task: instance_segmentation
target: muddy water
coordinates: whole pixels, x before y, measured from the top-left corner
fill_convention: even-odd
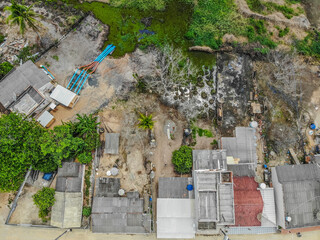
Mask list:
[[[318,28],[320,28],[320,0],[303,0],[304,5],[305,3],[305,8],[307,15],[307,16],[309,20],[312,25]]]

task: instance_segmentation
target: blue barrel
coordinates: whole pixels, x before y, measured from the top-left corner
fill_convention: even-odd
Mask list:
[[[267,165],[265,164],[262,166],[266,169],[267,169]]]
[[[316,130],[316,126],[313,122],[310,126],[310,129],[314,130],[315,128]]]
[[[193,185],[189,184],[188,186],[187,184],[187,189],[188,191],[192,191],[193,189]]]
[[[152,197],[151,198],[150,196],[149,201],[152,202]]]

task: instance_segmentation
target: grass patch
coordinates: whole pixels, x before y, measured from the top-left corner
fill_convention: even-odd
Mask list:
[[[238,35],[243,34],[245,30],[246,21],[237,13],[237,10],[233,0],[199,0],[196,6],[192,17],[192,21],[188,31],[186,35],[187,38],[193,41],[195,45],[205,45],[210,47],[213,49],[218,49],[222,44],[222,36],[227,33]]]
[[[53,59],[57,61],[59,61],[59,57],[57,55],[53,55],[55,56],[52,56],[52,60]]]
[[[127,53],[133,52],[138,44],[141,45],[141,48],[145,48],[152,44],[160,46],[166,43],[175,45],[176,46],[187,46],[184,35],[187,31],[193,10],[193,5],[191,4],[180,1],[170,1],[165,11],[141,11],[137,8],[129,7],[124,8],[111,6],[104,3],[96,2],[79,4],[76,6],[85,11],[92,11],[95,16],[105,24],[110,25],[110,32],[107,41],[117,46],[114,56],[119,57]],[[151,20],[149,26],[144,25],[141,20],[151,17]],[[144,33],[140,30],[148,30],[151,32]],[[131,3],[127,6],[133,6]],[[123,6],[121,3],[119,6]]]
[[[260,0],[246,0],[247,4],[251,11],[266,15],[276,11],[281,12],[286,18],[290,19],[294,16],[297,16],[303,12],[303,10],[301,13],[301,8],[296,10],[289,6],[293,3],[297,3],[300,1],[294,0],[287,0],[285,5],[281,5],[271,2],[263,2]]]
[[[268,32],[265,26],[265,21],[263,20],[256,20],[251,18],[250,20],[250,24],[247,28],[247,35],[249,42],[258,42],[262,45],[267,47],[268,48],[273,49],[277,47],[277,44],[271,40],[269,36],[268,37]]]
[[[307,37],[306,37],[302,40],[296,40],[294,44],[299,53],[301,53],[305,55],[312,56],[317,58],[320,59],[320,32],[316,31],[312,32],[310,32]]]
[[[185,36],[188,31],[194,9],[193,1],[189,0],[168,0],[164,11],[148,10],[142,11],[137,8],[131,7],[119,7],[124,5],[113,6],[99,2],[88,3],[88,2],[74,4],[75,7],[87,12],[90,11],[102,22],[110,26],[110,32],[108,36],[108,44],[111,43],[117,47],[113,55],[115,57],[120,57],[127,53],[133,52],[138,47],[143,50],[149,46],[154,45],[161,48],[165,45],[172,45],[173,47],[182,49],[184,55],[192,61],[197,66],[201,67],[202,65],[211,66],[215,64],[216,59],[214,55],[201,52],[189,52],[188,48],[193,45],[194,41],[186,38]],[[148,24],[142,24],[147,17],[152,20]],[[141,32],[141,30],[149,30],[146,32]]]
[[[203,137],[204,136],[210,138],[214,137],[213,133],[209,130],[200,128],[195,125],[192,123],[191,127],[192,131],[192,137],[195,141],[198,134],[199,137]]]
[[[276,26],[276,30],[277,28],[279,30],[279,34],[278,35],[280,38],[286,36],[289,32],[290,31],[289,27],[285,27],[284,29],[279,28],[281,27]]]

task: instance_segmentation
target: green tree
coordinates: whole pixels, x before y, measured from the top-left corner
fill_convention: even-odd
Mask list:
[[[7,17],[6,22],[8,23],[18,25],[20,28],[20,33],[23,35],[25,31],[27,26],[28,26],[34,30],[38,35],[39,36],[38,30],[39,28],[37,27],[38,21],[34,18],[38,16],[32,9],[33,5],[27,6],[20,4],[18,4],[15,0],[11,0],[11,5],[4,8],[4,9],[9,11],[12,13]]]
[[[154,121],[152,119],[152,114],[151,114],[148,116],[141,113],[140,114],[140,118],[138,120],[140,121],[138,126],[143,129],[146,130],[151,129],[149,130],[153,129],[154,125]]]
[[[12,70],[14,66],[10,63],[8,62],[4,62],[0,64],[0,79],[2,79],[6,74]]]
[[[192,168],[193,159],[192,158],[192,148],[191,148],[187,146],[181,146],[179,150],[175,150],[172,155],[172,162],[175,168],[175,171],[179,173],[190,173],[190,172]]]
[[[39,209],[39,217],[45,222],[48,220],[47,217],[49,214],[51,210],[51,207],[54,205],[55,201],[54,194],[55,196],[55,191],[53,188],[43,187],[41,191],[40,189],[36,194],[33,195],[33,199],[34,203]]]
[[[41,139],[42,145],[41,143],[41,148],[43,155],[47,157],[52,159],[58,166],[62,166],[62,161],[67,159],[74,158],[83,152],[86,148],[86,144],[84,140],[80,138],[73,136],[72,129],[69,124],[62,124],[64,125],[57,126],[52,130],[45,132]]]
[[[87,146],[88,151],[90,151],[96,148],[99,144],[99,135],[97,132],[97,126],[101,123],[97,122],[97,117],[93,116],[93,114],[87,115],[82,115],[77,114],[77,118],[78,122],[74,123],[73,126],[74,131],[75,135],[80,137],[83,138]]]
[[[31,119],[26,119],[26,116],[15,113],[11,113],[7,115],[3,114],[0,118],[0,191],[8,191],[17,190],[24,178],[25,173],[31,165],[35,169],[43,171],[44,170],[53,170],[57,168],[57,165],[53,162],[51,158],[43,155],[41,147],[43,136],[47,134],[47,130],[43,128],[35,121]]]

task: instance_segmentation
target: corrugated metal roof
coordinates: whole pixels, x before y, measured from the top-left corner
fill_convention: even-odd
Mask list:
[[[234,225],[234,209],[233,188],[232,179],[227,183],[222,181],[222,175],[229,172],[214,171],[204,170],[195,170],[193,174],[195,187],[196,225],[196,229],[200,232],[202,231],[199,226],[202,222],[207,222],[225,225]],[[211,231],[215,231],[215,229],[211,229],[209,230],[205,230],[208,235]],[[232,176],[230,172],[228,176]]]
[[[143,214],[143,199],[136,198],[114,197],[94,197],[92,208],[92,232],[109,233],[149,233],[151,230],[151,218],[150,214]]]
[[[167,178],[159,178],[158,189],[158,198],[194,198],[194,191],[188,191],[187,189],[187,185],[190,184],[194,185],[193,184],[192,178],[182,177],[171,177]]]
[[[278,178],[280,183],[296,181],[311,180],[319,180],[320,178],[320,168],[316,166],[318,165],[312,164],[303,164],[299,165],[292,165],[278,166],[276,167]]]
[[[283,222],[284,226],[284,217],[291,216],[291,222],[285,222],[285,228],[296,228],[314,226],[320,225],[320,220],[316,216],[317,212],[320,212],[320,171],[317,164],[303,164],[301,165],[288,165],[277,167],[272,172],[274,176],[275,173],[277,177],[273,176],[273,180],[279,179],[280,184],[276,182],[275,183],[274,187],[278,189],[275,196],[277,200],[276,205],[284,203],[284,208],[281,215],[277,213],[279,220]]]
[[[82,194],[81,192],[75,193],[55,192],[55,198],[56,200],[54,205],[52,208],[51,221],[50,225],[58,227],[63,228],[70,228],[81,227],[81,223],[83,200]]]
[[[263,209],[261,221],[261,226],[264,227],[275,227],[277,226],[276,219],[275,202],[274,195],[274,189],[272,188],[267,188],[263,189],[259,188],[260,191],[263,199]]]
[[[15,101],[17,96],[18,96],[26,90],[28,86],[32,86],[36,89],[38,89],[50,82],[50,78],[40,69],[31,61],[29,60],[15,70],[6,77],[0,81],[0,102],[7,108],[11,103]]]
[[[157,198],[157,238],[195,238],[195,229],[194,225],[195,221],[194,204],[194,199],[179,199]]]
[[[203,169],[222,169],[226,170],[227,169],[226,150],[194,150],[192,151],[193,159],[193,164],[194,170]]]
[[[58,84],[49,97],[57,101],[67,107],[69,107],[72,102],[77,95],[73,92],[65,88]]]
[[[120,188],[120,178],[99,178],[97,182],[96,183],[96,196],[99,197],[119,197],[118,192]]]
[[[50,122],[50,120],[51,122],[53,118],[54,120],[54,116],[47,111],[44,111],[39,117],[37,120],[43,127],[46,127]]]
[[[63,162],[62,164],[62,168],[58,168],[57,178],[56,185],[56,191],[61,192],[80,192],[82,191],[81,186],[82,188],[83,176],[83,169],[80,163],[72,162]]]
[[[108,154],[119,154],[119,146],[120,134],[118,133],[106,133],[105,136],[105,153]]]
[[[256,142],[255,129],[247,127],[236,127],[236,137],[221,137],[221,148],[227,150],[227,156],[231,156],[235,158],[239,158],[240,160],[238,164],[231,164],[233,165],[228,164],[228,170],[233,172],[234,176],[255,176],[255,169],[257,165]]]

